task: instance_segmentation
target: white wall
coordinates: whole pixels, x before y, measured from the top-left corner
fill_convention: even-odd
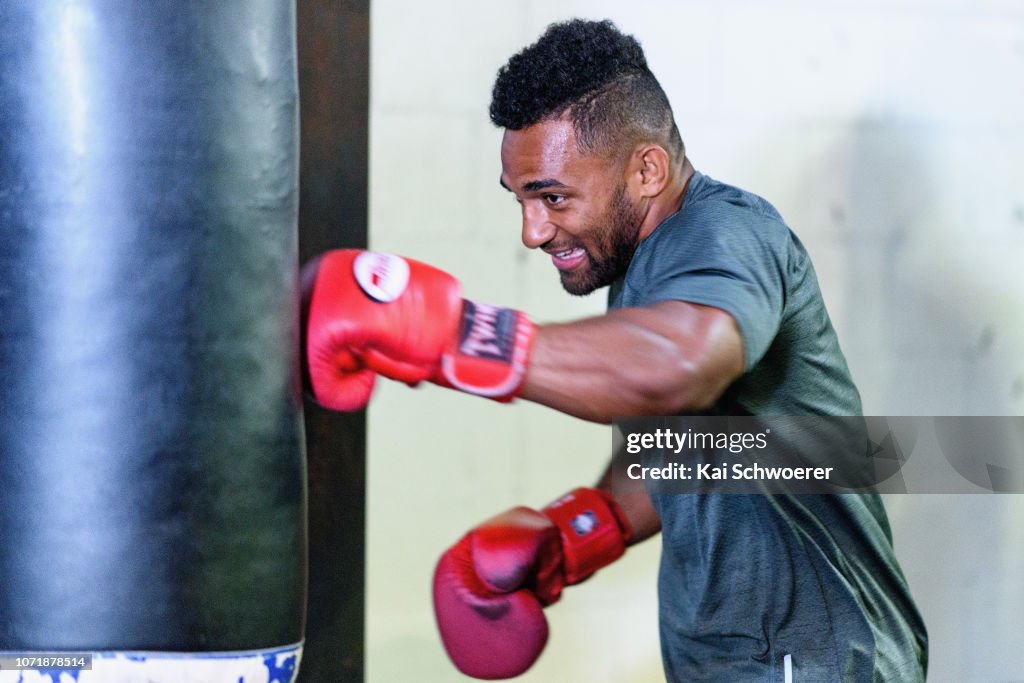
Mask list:
[[[870,414],[1023,414],[1024,396],[1024,4],[1009,0],[706,2],[659,0],[620,2],[441,0],[431,3],[372,0],[370,246],[426,260],[457,274],[470,298],[523,308],[539,321],[566,320],[602,311],[603,296],[575,299],[563,293],[548,258],[520,246],[518,207],[498,185],[500,132],[486,118],[495,70],[513,53],[535,39],[549,22],[573,16],[608,17],[638,37],[670,98],[694,165],[707,174],[762,194],[777,206],[812,253],[829,307]],[[507,407],[429,386],[415,390],[383,382],[369,412],[368,675],[373,682],[462,680],[447,661],[433,625],[429,588],[436,557],[472,525],[514,504],[542,505],[569,488],[596,480],[611,441],[606,430],[522,402]],[[1024,497],[951,497],[915,495],[888,499],[898,552],[932,633],[932,681],[1003,681],[1024,679],[1024,649],[1017,643],[1024,600]],[[548,611],[553,633],[546,654],[522,681],[661,681],[655,591],[657,542],[636,549]]]

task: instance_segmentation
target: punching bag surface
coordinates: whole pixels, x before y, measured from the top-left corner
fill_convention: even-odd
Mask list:
[[[305,472],[300,403],[294,373],[297,345],[297,102],[293,3],[281,0],[151,1],[97,0],[3,0],[0,9],[0,651],[231,651],[278,647],[302,641],[306,571]]]

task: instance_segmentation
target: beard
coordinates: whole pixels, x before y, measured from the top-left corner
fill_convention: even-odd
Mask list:
[[[594,236],[595,247],[602,256],[595,256],[591,249],[586,249],[587,267],[574,270],[560,272],[562,286],[571,295],[582,296],[609,285],[624,275],[636,249],[642,221],[642,209],[630,202],[626,195],[624,182],[617,189],[604,215],[585,231]]]

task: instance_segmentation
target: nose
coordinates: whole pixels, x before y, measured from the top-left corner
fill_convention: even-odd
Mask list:
[[[548,213],[543,208],[524,203],[522,213],[522,233],[521,238],[523,243],[527,248],[534,249],[539,247],[550,241],[556,235],[557,229],[548,219]]]

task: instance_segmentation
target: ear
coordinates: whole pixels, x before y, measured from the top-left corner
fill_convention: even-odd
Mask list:
[[[671,162],[668,154],[664,148],[656,144],[646,144],[635,149],[633,153],[630,165],[630,175],[634,185],[634,189],[639,197],[652,198],[661,193],[667,186]]]

